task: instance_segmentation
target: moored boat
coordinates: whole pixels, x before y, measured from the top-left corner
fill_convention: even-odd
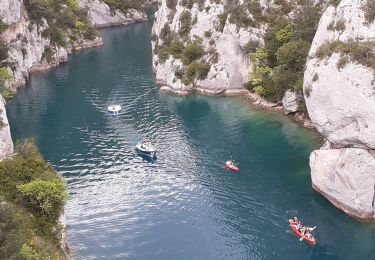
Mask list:
[[[298,223],[296,223],[293,219],[289,219],[289,225],[294,232],[302,239],[300,240],[304,240],[310,244],[314,245],[316,244],[316,240],[315,239],[310,232],[306,233],[310,235],[302,234],[302,233],[298,227]],[[311,231],[314,229],[315,229],[314,227]]]
[[[109,107],[108,105],[108,110],[111,115],[116,115],[120,114],[120,113],[122,109],[120,105],[110,105]]]
[[[152,142],[146,141],[142,141],[138,142],[135,148],[137,152],[141,154],[142,155],[148,156],[152,158],[156,157],[156,151],[155,147],[150,143]]]

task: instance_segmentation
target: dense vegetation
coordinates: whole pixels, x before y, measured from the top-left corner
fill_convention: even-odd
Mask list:
[[[156,41],[154,53],[158,55],[159,61],[160,63],[164,63],[171,56],[182,61],[182,66],[176,66],[174,70],[176,78],[180,79],[186,85],[192,84],[195,86],[196,81],[205,79],[210,69],[210,65],[204,58],[206,55],[213,56],[213,53],[206,53],[202,44],[202,40],[198,38],[191,40],[189,38],[189,34],[193,23],[190,11],[184,10],[180,17],[180,28],[178,33],[172,32],[168,24],[165,24],[160,33],[159,38],[155,35],[152,35],[152,40]],[[171,7],[174,8],[174,2],[171,2]]]
[[[7,66],[8,52],[9,48],[8,47],[4,41],[0,39],[0,92],[3,97],[7,98],[11,96],[12,96],[12,92],[8,90],[5,86],[6,82],[12,79],[12,75],[8,69],[5,67]],[[6,24],[0,20],[0,33],[7,28]],[[0,126],[2,126],[2,122],[0,119]]]
[[[321,45],[318,49],[316,53],[316,58],[323,59],[329,57],[334,53],[340,53],[341,56],[337,63],[337,69],[343,69],[348,62],[356,62],[365,66],[372,68],[375,74],[375,42],[371,41],[361,42],[357,40],[352,39],[346,42],[336,40],[338,41],[327,42]]]
[[[305,1],[293,2],[279,1],[275,2],[276,5],[265,10],[264,13],[258,13],[254,16],[259,18],[253,22],[263,21],[267,23],[268,27],[265,34],[265,45],[259,48],[259,43],[251,41],[245,47],[245,51],[249,51],[249,55],[254,65],[254,70],[249,75],[249,81],[246,85],[246,87],[267,98],[275,102],[280,101],[284,93],[288,89],[292,89],[297,92],[302,93],[304,71],[309,49],[317,28],[318,23],[321,16],[322,9],[320,4],[315,4],[314,1],[307,0]],[[287,15],[291,12],[294,12],[293,16]],[[304,108],[303,103],[301,108]]]
[[[374,22],[375,20],[375,1],[373,0],[367,0],[367,1],[364,8],[366,21],[370,23]]]
[[[83,39],[93,39],[97,36],[97,32],[90,22],[87,15],[87,11],[79,7],[76,0],[25,0],[24,3],[31,22],[39,25],[43,25],[45,20],[48,24],[48,28],[43,32],[45,37],[50,38],[53,45],[66,46],[68,42],[72,41],[73,42]]]
[[[0,259],[64,259],[65,257],[60,248],[60,228],[57,221],[67,196],[65,191],[64,184],[50,164],[46,163],[38,152],[35,146],[30,141],[16,144],[16,153],[12,158],[6,159],[0,162]]]

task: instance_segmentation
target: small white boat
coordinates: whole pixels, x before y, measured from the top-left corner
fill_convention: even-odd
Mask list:
[[[142,155],[145,155],[151,157],[151,158],[155,158],[156,156],[156,150],[154,146],[148,141],[140,141],[142,142],[138,142],[138,144],[136,146],[136,151]]]
[[[110,105],[109,107],[108,105],[108,110],[111,115],[116,115],[120,114],[121,110],[122,109],[120,105]]]

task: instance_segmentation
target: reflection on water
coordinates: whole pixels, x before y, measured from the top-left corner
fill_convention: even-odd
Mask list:
[[[43,154],[66,179],[70,196],[66,208],[69,241],[74,259],[105,258],[164,259],[374,259],[374,227],[356,222],[335,209],[311,189],[308,161],[309,152],[320,145],[313,133],[287,120],[280,115],[251,107],[236,98],[193,96],[181,97],[160,93],[155,86],[151,63],[150,24],[146,23],[127,27],[103,31],[105,46],[74,54],[69,62],[50,72],[33,75],[28,87],[20,92],[8,106],[8,112],[14,138],[34,137]],[[290,212],[295,212],[307,223],[317,225],[318,246],[311,247],[298,240],[289,228],[287,222]],[[144,138],[150,139],[158,149],[158,160],[151,162],[136,154],[135,143]],[[123,114],[117,117],[108,116],[107,105],[114,103],[122,104]],[[223,164],[230,157],[239,162],[240,172],[224,171]]]

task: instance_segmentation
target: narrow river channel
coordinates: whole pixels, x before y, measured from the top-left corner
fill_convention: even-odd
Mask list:
[[[308,162],[309,153],[320,146],[318,137],[311,131],[303,128],[280,115],[253,107],[237,98],[196,96],[180,97],[159,92],[153,75],[150,39],[151,21],[126,27],[102,30],[105,46],[72,54],[68,62],[49,72],[31,75],[30,83],[6,106],[14,139],[33,138],[46,159],[52,163],[67,182],[69,198],[66,208],[68,224],[68,237],[73,257],[79,259],[259,259],[375,259],[375,229],[373,225],[359,223],[343,214],[312,190]],[[296,214],[307,224],[318,226],[315,232],[318,243],[315,247],[300,241],[290,230],[287,222],[289,217]],[[149,138],[158,148],[158,159],[154,162],[146,161],[135,153],[134,145],[143,138]],[[123,106],[123,114],[117,117],[107,115],[106,106],[117,102]],[[239,162],[240,171],[236,173],[224,170],[222,166],[230,157]]]

